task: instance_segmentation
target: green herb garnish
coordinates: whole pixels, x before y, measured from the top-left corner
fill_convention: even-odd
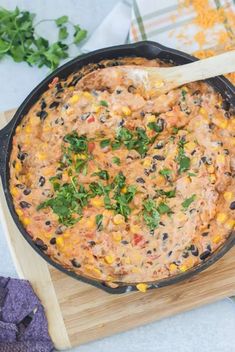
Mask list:
[[[187,143],[182,137],[178,143],[178,154],[177,159],[176,159],[179,165],[179,169],[178,170],[179,174],[180,174],[185,171],[187,171],[190,167],[190,158],[189,158],[185,155],[184,146]]]
[[[93,173],[91,176],[98,176],[100,179],[105,180],[109,180],[109,175],[107,170],[101,170],[101,171]]]
[[[195,194],[190,197],[184,200],[184,202],[182,202],[182,207],[183,205],[184,210],[186,210],[196,198],[196,195]]]
[[[111,139],[105,139],[100,142],[100,147],[103,148],[104,148],[110,145],[111,141]]]
[[[73,28],[74,34],[74,39],[72,44],[77,44],[86,37],[87,32],[78,26],[73,24],[69,21],[67,15],[54,20],[43,20],[35,24],[34,22],[35,14],[31,13],[28,11],[21,11],[17,6],[13,12],[0,7],[0,58],[8,55],[16,62],[26,61],[30,66],[35,65],[39,67],[46,66],[51,69],[55,69],[61,61],[69,56],[69,46],[64,41],[68,36],[68,25]],[[58,40],[55,42],[50,44],[47,39],[38,35],[35,30],[36,26],[47,21],[52,21],[58,26]]]
[[[157,195],[162,196],[166,196],[167,198],[171,198],[175,197],[176,193],[176,189],[173,189],[169,191],[165,191],[161,189],[160,190],[156,190]]]
[[[165,168],[161,170],[160,169],[159,174],[165,177],[167,179],[171,174],[172,172],[173,171],[167,168]]]
[[[99,102],[101,106],[108,107],[109,106],[107,101],[103,100],[102,100]]]
[[[103,220],[103,215],[101,214],[97,214],[99,215],[96,215],[95,219],[97,227],[98,232],[99,231],[102,230],[103,226],[102,222]]]
[[[148,199],[143,202],[143,217],[146,224],[150,229],[151,230],[153,230],[159,226],[160,216],[159,211],[158,213],[157,207],[153,199]]]
[[[186,99],[186,97],[187,91],[183,89],[181,91],[182,101],[185,101]]]
[[[86,136],[84,135],[78,136],[78,132],[74,131],[72,133],[65,135],[64,140],[66,142],[70,144],[68,149],[76,153],[80,153],[87,152],[88,150],[88,141]]]
[[[113,157],[112,160],[113,163],[119,165],[120,165],[121,161],[119,157]]]
[[[169,206],[165,203],[161,202],[158,206],[157,209],[159,213],[159,214],[163,215],[161,214],[172,214],[172,211]]]
[[[163,129],[162,126],[161,126],[156,122],[149,122],[147,126],[152,130],[158,133],[162,132]]]

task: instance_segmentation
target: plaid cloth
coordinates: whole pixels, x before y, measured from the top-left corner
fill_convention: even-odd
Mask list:
[[[163,1],[149,0],[133,0],[132,15],[131,25],[129,35],[129,41],[134,42],[144,40],[150,40],[158,42],[164,45],[190,53],[198,52],[200,58],[199,51],[206,50],[209,57],[212,50],[217,52],[235,48],[235,7],[232,0],[188,0],[184,1],[176,0],[167,0]]]

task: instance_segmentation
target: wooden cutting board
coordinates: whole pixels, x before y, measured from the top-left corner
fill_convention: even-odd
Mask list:
[[[165,317],[197,307],[231,295],[235,295],[235,247],[215,264],[205,271],[185,282],[159,289],[150,290],[145,293],[137,292],[120,295],[111,295],[89,285],[76,281],[48,265],[28,244],[18,230],[10,216],[1,186],[0,201],[0,217],[13,259],[19,276],[30,281],[35,291],[41,300],[45,308],[49,324],[49,331],[55,345],[60,350],[76,346],[97,339],[130,329],[140,325],[146,324]],[[14,111],[10,111],[0,114],[0,129],[11,118]]]

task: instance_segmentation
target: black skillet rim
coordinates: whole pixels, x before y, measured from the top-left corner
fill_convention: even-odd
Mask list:
[[[197,60],[196,58],[180,51],[166,47],[155,42],[149,41],[145,41],[132,44],[120,45],[97,50],[87,54],[82,55],[66,63],[54,71],[39,84],[27,97],[20,106],[9,124],[0,131],[1,142],[0,143],[0,159],[1,157],[0,169],[3,183],[3,187],[8,207],[12,217],[16,225],[25,239],[41,257],[54,267],[66,274],[78,280],[92,285],[112,294],[119,294],[136,290],[137,283],[132,284],[120,282],[117,288],[110,287],[100,280],[79,275],[74,272],[67,269],[57,262],[52,259],[36,246],[34,242],[23,226],[19,219],[14,207],[12,197],[9,190],[9,160],[11,152],[12,142],[11,144],[15,129],[23,117],[46,89],[48,85],[54,77],[65,78],[71,73],[90,63],[95,63],[101,61],[102,59],[115,58],[127,56],[140,56],[150,58],[156,57],[166,61],[174,61],[174,56],[185,63]],[[208,259],[196,266],[183,273],[163,279],[145,283],[151,288],[162,287],[176,283],[186,279],[204,270],[223,256],[235,243],[235,231],[231,231],[227,239],[222,246],[215,251]],[[225,100],[229,100],[234,107],[235,105],[235,88],[223,75],[206,81],[221,93]],[[227,88],[222,92],[221,83]],[[154,50],[154,56],[149,52]]]

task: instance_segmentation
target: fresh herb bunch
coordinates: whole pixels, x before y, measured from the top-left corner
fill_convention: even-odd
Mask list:
[[[44,20],[35,24],[34,21],[36,15],[27,11],[21,11],[17,6],[15,10],[10,11],[1,7],[0,10],[0,59],[7,55],[12,57],[15,62],[26,62],[31,66],[35,65],[39,67],[46,66],[53,70],[59,65],[60,61],[68,57],[69,55],[69,46],[72,44],[78,45],[87,35],[87,31],[70,22],[68,16],[63,16],[54,20]],[[55,23],[58,29],[58,40],[51,44],[47,39],[38,35],[35,30],[36,27],[40,22],[51,21]],[[69,37],[68,26],[72,26],[73,30],[73,42],[69,45],[64,41]]]

